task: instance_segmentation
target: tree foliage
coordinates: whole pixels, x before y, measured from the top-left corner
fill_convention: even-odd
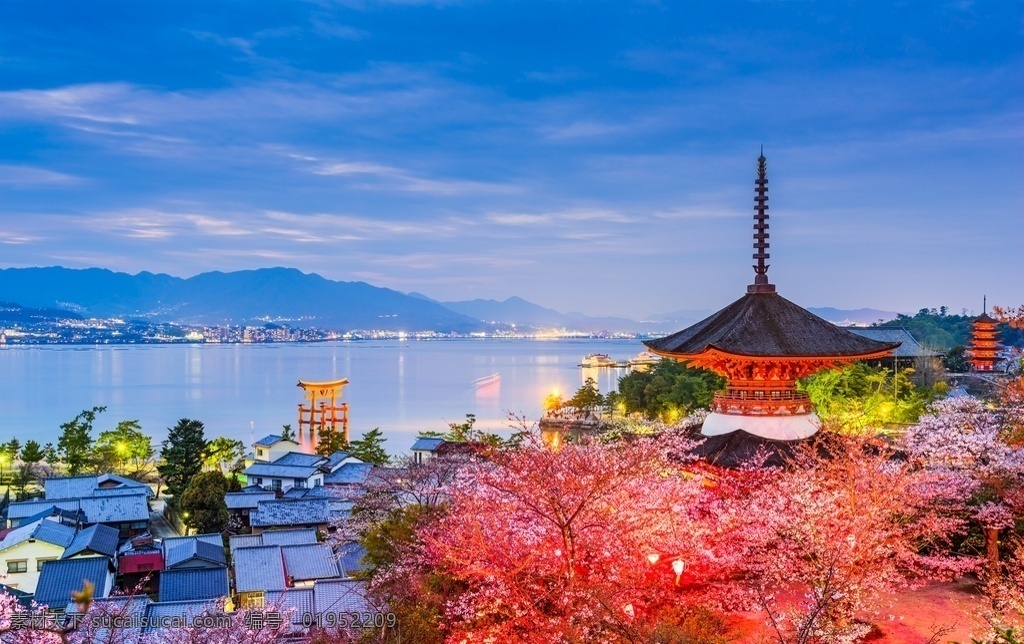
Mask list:
[[[570,399],[565,402],[565,406],[574,408],[581,414],[588,415],[604,405],[604,397],[599,391],[596,381],[592,378],[588,376],[583,384],[574,394]]]
[[[91,461],[93,440],[92,435],[93,425],[98,414],[105,411],[107,407],[97,406],[89,410],[83,410],[74,419],[60,425],[62,432],[58,440],[57,449],[60,458],[66,466],[70,475],[77,475],[87,468]]]
[[[913,379],[916,370],[909,368],[901,369],[895,376],[892,369],[870,366],[864,363],[855,363],[839,369],[822,371],[801,381],[799,386],[809,394],[819,416],[825,425],[840,431],[851,433],[882,429],[893,424],[910,424],[916,422],[928,403],[948,390],[944,382],[937,382],[928,387],[916,386]]]
[[[682,363],[668,359],[657,362],[651,369],[644,371],[634,371],[619,379],[618,387],[619,399],[628,414],[638,413],[651,420],[656,419],[673,422],[697,409],[709,407],[713,399],[714,392],[725,387],[725,379],[709,371],[687,367]]]
[[[21,451],[21,459],[27,463],[37,463],[43,460],[45,456],[43,449],[37,441],[31,439],[26,442]]]
[[[94,470],[99,471],[113,471],[140,481],[152,472],[154,450],[152,446],[152,437],[144,433],[137,419],[119,422],[115,429],[101,432],[95,443],[94,450]]]
[[[282,439],[287,440],[295,441],[295,433],[290,424],[285,424],[282,426],[281,437]]]
[[[918,342],[929,348],[944,351],[959,345],[967,345],[970,337],[971,323],[975,318],[962,311],[960,315],[950,314],[945,306],[938,309],[921,309],[913,316],[899,314],[895,319],[876,324],[885,327],[903,327],[908,329]],[[1008,320],[998,326],[1002,342],[1016,346],[1024,346],[1024,330],[1016,329],[1009,323],[1013,319],[1012,311],[1004,311]]]
[[[324,456],[328,456],[338,451],[343,451],[346,447],[345,437],[343,433],[329,426],[323,426],[318,431],[316,453]]]
[[[207,442],[204,436],[204,424],[197,420],[182,418],[174,427],[169,429],[168,438],[162,443],[161,456],[162,463],[157,468],[165,483],[168,494],[178,499],[189,483],[202,469],[207,446]]]
[[[228,481],[220,471],[205,471],[197,474],[190,480],[181,497],[178,505],[186,524],[201,534],[222,532],[226,527],[229,516],[225,501],[225,495],[228,491]]]
[[[223,463],[227,465],[227,470],[231,472],[239,472],[244,469],[245,447],[242,441],[221,436],[209,441],[205,452],[204,465],[206,469],[220,471]]]
[[[385,440],[379,428],[375,428],[365,433],[358,439],[350,442],[343,450],[364,462],[380,466],[388,465],[390,458],[384,447]]]

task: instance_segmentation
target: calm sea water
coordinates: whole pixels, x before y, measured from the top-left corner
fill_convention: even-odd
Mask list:
[[[342,399],[350,404],[350,426],[353,436],[378,426],[385,434],[389,453],[405,453],[418,430],[447,430],[447,423],[461,421],[468,412],[476,414],[479,427],[491,430],[508,429],[507,412],[538,418],[542,399],[555,388],[568,398],[588,376],[594,377],[603,393],[614,389],[624,370],[584,370],[576,366],[587,353],[607,353],[620,361],[631,358],[644,349],[638,340],[489,340],[370,341],[305,344],[59,347],[3,347],[0,352],[0,442],[14,438],[56,443],[60,426],[83,409],[98,405],[108,407],[97,423],[96,433],[126,419],[138,419],[147,433],[162,441],[168,428],[184,417],[203,420],[208,437],[224,435],[249,443],[251,432],[258,438],[297,421],[297,406],[303,399],[297,380],[350,379]],[[496,372],[501,376],[499,383],[477,389],[472,382]]]

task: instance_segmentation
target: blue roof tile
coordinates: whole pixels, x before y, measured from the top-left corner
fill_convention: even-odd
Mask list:
[[[325,476],[324,481],[325,485],[345,485],[360,484],[364,482],[374,467],[369,463],[346,463],[335,471],[330,473]]]
[[[336,557],[330,547],[325,544],[303,544],[299,545],[282,546],[281,551],[286,577],[295,582],[319,579],[338,578],[341,574]]]
[[[36,602],[58,610],[64,609],[72,599],[71,593],[79,591],[83,588],[85,579],[94,584],[94,597],[105,597],[110,593],[111,563],[107,557],[84,557],[86,558],[56,560],[44,562],[35,591]]]
[[[368,599],[367,585],[363,582],[354,580],[324,580],[314,582],[314,594],[315,612],[322,615],[329,613],[374,612],[373,606]]]
[[[191,560],[199,560],[214,566],[226,566],[226,559],[223,548],[223,540],[220,534],[206,534],[189,536],[165,538],[162,544],[164,552],[165,568],[173,568]]]
[[[270,501],[262,501],[258,504],[258,508],[250,514],[250,524],[254,527],[301,526],[309,526],[328,523],[330,511],[328,499],[324,498],[304,499],[281,499]]]
[[[445,442],[443,438],[435,437],[418,437],[410,449],[413,451],[427,451],[432,452],[438,448],[441,444]]]
[[[317,466],[327,462],[325,457],[315,454],[310,454],[293,451],[285,454],[273,461],[274,465],[287,465],[308,467],[313,466]]]
[[[280,550],[280,546],[256,546],[236,549],[233,555],[235,586],[236,592],[243,592],[283,590],[287,587]]]
[[[0,543],[0,550],[6,550],[30,539],[34,539],[52,544],[66,549],[73,542],[75,535],[75,528],[45,519],[39,519],[33,522],[17,528],[9,532]]]
[[[229,595],[228,573],[226,568],[202,568],[200,569],[166,570],[161,572],[159,578],[159,602],[173,601],[215,599]]]
[[[338,551],[339,562],[344,577],[352,577],[357,573],[367,569],[369,567],[361,561],[366,554],[365,548],[357,542],[350,542],[341,546]]]
[[[290,621],[295,625],[309,624],[308,619],[304,619],[304,615],[312,614],[315,609],[313,588],[289,588],[282,591],[270,591],[265,594],[265,611],[276,610],[283,613],[291,609]]]
[[[311,528],[305,529],[269,530],[262,532],[262,545],[290,545],[313,544],[317,543],[317,539],[316,530]]]
[[[255,509],[259,500],[271,500],[276,498],[275,492],[269,492],[263,491],[261,487],[259,492],[239,492],[227,493],[225,496],[225,502],[229,511],[230,510]]]
[[[65,559],[87,552],[108,556],[112,558],[116,555],[119,536],[119,530],[103,524],[95,524],[79,531],[61,557]]]

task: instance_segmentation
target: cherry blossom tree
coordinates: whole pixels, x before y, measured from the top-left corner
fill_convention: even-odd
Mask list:
[[[749,518],[748,537],[761,540],[751,551],[747,579],[780,642],[853,642],[867,633],[871,626],[854,618],[877,614],[883,594],[920,580],[954,576],[976,567],[975,559],[949,555],[950,536],[965,531],[962,498],[972,485],[961,477],[937,477],[894,460],[892,451],[880,444],[856,440],[832,440],[824,459],[816,449],[799,452],[791,466],[766,479],[742,504]]]

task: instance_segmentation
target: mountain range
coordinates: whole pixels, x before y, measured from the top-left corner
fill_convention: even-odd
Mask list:
[[[405,293],[360,282],[335,281],[289,268],[270,268],[230,272],[208,272],[188,278],[144,272],[133,275],[98,268],[80,269],[51,267],[0,269],[0,302],[11,302],[27,308],[46,310],[29,315],[56,315],[59,309],[82,317],[112,317],[209,325],[283,323],[299,326],[338,329],[427,330],[464,333],[499,328],[561,328],[590,332],[666,332],[683,328],[709,315],[713,311],[699,309],[649,316],[641,321],[612,317],[595,317],[576,312],[562,313],[513,296],[505,300],[438,301],[420,293]],[[865,323],[894,318],[897,313],[872,309],[849,311],[830,308],[809,308],[814,313],[836,323]]]

